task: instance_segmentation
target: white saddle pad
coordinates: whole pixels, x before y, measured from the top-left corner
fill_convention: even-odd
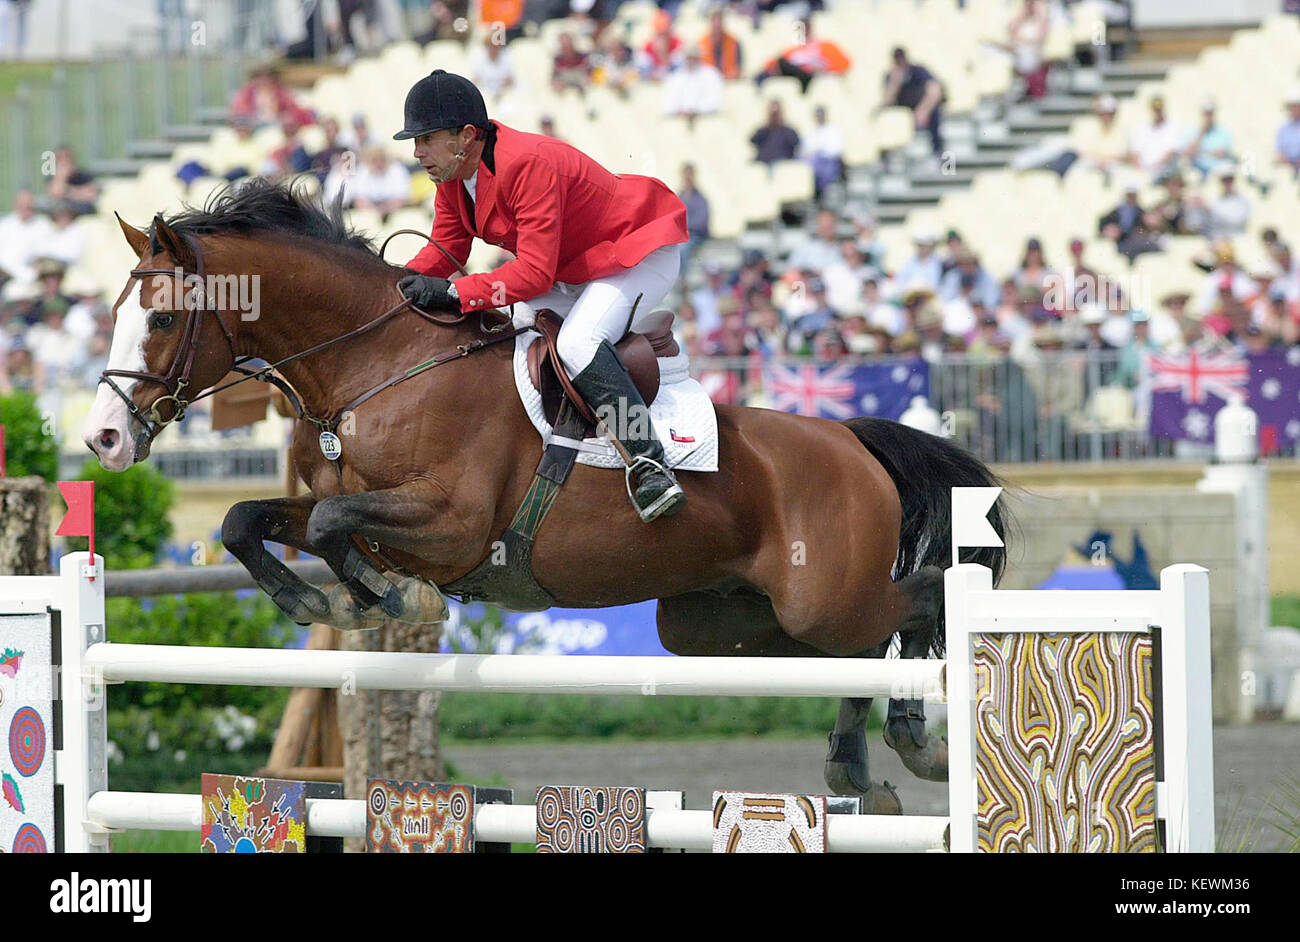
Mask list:
[[[659,359],[661,383],[657,397],[650,407],[651,422],[664,447],[668,466],[676,470],[712,472],[718,470],[718,436],[716,416],[712,402],[701,384],[689,376],[687,355],[681,352],[678,356]],[[526,412],[545,444],[551,441],[552,430],[545,418],[540,394],[534,387],[529,376],[526,358],[527,347],[538,337],[534,332],[517,335],[513,363],[516,386]],[[579,450],[577,463],[602,468],[624,468],[622,459],[604,436],[585,439]]]

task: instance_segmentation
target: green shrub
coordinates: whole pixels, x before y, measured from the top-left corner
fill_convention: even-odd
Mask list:
[[[171,481],[147,465],[136,465],[123,472],[112,472],[101,468],[96,460],[90,459],[80,469],[80,480],[94,481],[96,552],[104,557],[106,566],[117,570],[149,567],[153,565],[173,531],[168,515],[174,500],[175,487]],[[67,538],[69,551],[87,550],[85,537]]]
[[[0,396],[0,424],[5,427],[4,443],[6,458],[6,476],[13,477],[36,475],[54,483],[58,475],[58,444],[50,427],[41,413],[35,395],[25,392],[15,392],[6,396]]]

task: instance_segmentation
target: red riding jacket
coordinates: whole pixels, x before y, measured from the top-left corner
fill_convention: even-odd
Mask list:
[[[496,143],[479,164],[473,220],[469,219],[468,194],[460,179],[437,185],[432,234],[463,266],[475,235],[515,254],[517,258],[488,273],[468,275],[455,280],[462,311],[468,312],[534,298],[550,290],[555,282],[582,284],[634,266],[657,248],[688,241],[685,205],[662,181],[641,175],[613,174],[574,147],[553,138],[517,131],[495,121]],[[450,261],[430,242],[406,267],[423,274],[448,278],[455,270]]]

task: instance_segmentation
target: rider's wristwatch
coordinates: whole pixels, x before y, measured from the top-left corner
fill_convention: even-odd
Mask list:
[[[448,295],[453,298],[459,300],[459,296],[454,282],[449,282],[447,289]]]

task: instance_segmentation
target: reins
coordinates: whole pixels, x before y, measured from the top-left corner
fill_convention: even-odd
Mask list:
[[[458,326],[469,316],[465,311],[446,319],[421,309],[405,298],[375,319],[344,334],[252,371],[244,365],[256,357],[236,355],[234,335],[216,308],[207,304],[202,249],[196,240],[185,239],[193,254],[200,285],[193,304],[187,305],[187,319],[179,350],[166,374],[106,368],[101,374],[100,381],[108,384],[126,404],[129,414],[143,426],[147,434],[137,451],[150,444],[168,423],[182,419],[190,404],[250,380],[266,381],[284,392],[301,420],[309,421],[322,431],[322,441],[327,433],[332,435],[346,414],[379,393],[440,365],[459,359],[533,329],[514,327],[509,316],[498,310],[479,312],[479,329],[484,335],[433,357],[365,391],[326,419],[309,413],[291,383],[273,372],[279,367],[357,337],[386,323],[407,308],[431,323],[441,326]],[[188,399],[183,398],[198,351],[203,313],[212,313],[220,326],[233,358],[231,370],[244,374],[241,378],[216,386]],[[148,417],[112,379],[115,375],[161,384],[167,393],[150,405]],[[380,259],[392,238],[400,234],[416,234],[430,241],[463,273],[468,274],[442,245],[424,233],[407,229],[391,233],[380,247]],[[179,270],[183,283],[188,274],[178,266],[172,269],[132,269],[130,275],[136,279],[152,275],[175,275]],[[169,401],[173,404],[173,414],[164,420],[158,406]],[[501,324],[489,325],[485,319],[492,312],[507,318]],[[342,472],[335,460],[339,476],[342,486]]]

